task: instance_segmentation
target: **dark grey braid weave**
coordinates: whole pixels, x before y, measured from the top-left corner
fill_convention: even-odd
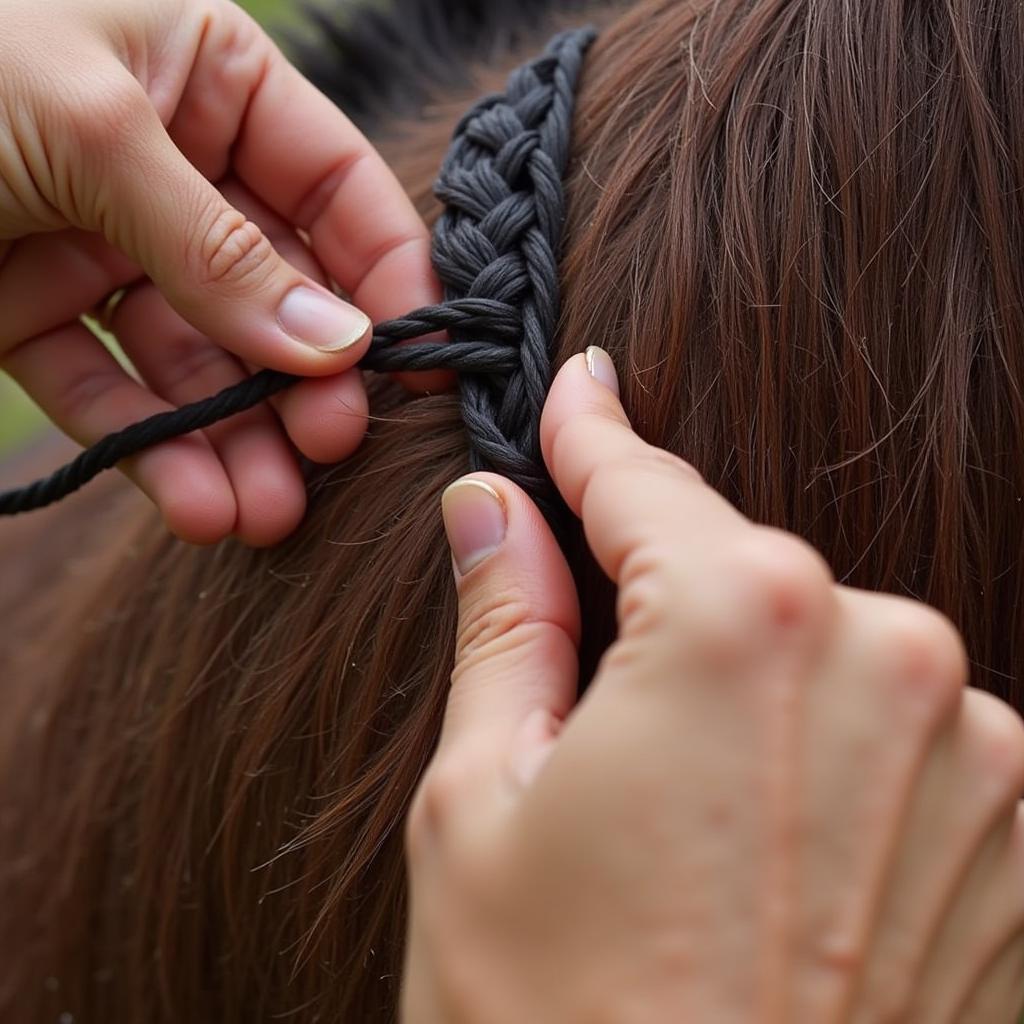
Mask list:
[[[472,469],[488,468],[512,478],[538,501],[550,519],[553,509],[552,490],[540,455],[538,433],[540,412],[551,381],[550,347],[559,313],[558,252],[564,217],[563,176],[568,157],[576,85],[585,52],[596,34],[587,28],[556,35],[543,55],[512,73],[505,93],[482,100],[460,121],[434,190],[446,207],[433,232],[433,259],[445,289],[445,302],[375,326],[372,344],[359,366],[379,371],[451,368],[460,374],[463,416],[469,438]],[[99,473],[156,444],[204,428],[254,406],[301,379],[294,375],[266,369],[207,399],[150,417],[104,438],[50,476],[18,489],[0,493],[0,516],[40,509],[79,489]],[[398,342],[441,330],[448,330],[451,342],[396,346]]]
[[[519,362],[510,373],[464,373],[461,381],[462,413],[471,442],[471,468],[490,468],[515,480],[544,505],[551,495],[539,448],[539,418],[551,379],[550,344],[559,314],[558,253],[565,211],[562,177],[568,158],[576,82],[585,46],[592,37],[584,32],[559,37],[543,58],[517,69],[508,80],[505,94],[481,101],[458,125],[435,191],[447,207],[434,232],[434,261],[451,299],[458,295],[492,297],[520,310]],[[473,333],[457,326],[451,333],[454,339],[468,339]]]

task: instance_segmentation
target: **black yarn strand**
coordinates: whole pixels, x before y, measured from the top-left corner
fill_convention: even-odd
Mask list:
[[[434,190],[446,205],[433,233],[433,261],[445,289],[445,301],[377,325],[369,349],[358,365],[376,371],[451,369],[458,372],[473,469],[490,469],[508,476],[525,489],[552,520],[558,506],[539,453],[539,417],[552,375],[550,351],[559,313],[558,254],[565,213],[562,181],[568,158],[576,86],[584,56],[596,33],[584,28],[557,35],[543,55],[513,72],[505,93],[482,100],[459,123]],[[154,445],[205,428],[255,406],[295,383],[300,377],[273,370],[263,370],[213,396],[146,419],[107,436],[48,477],[0,495],[0,515],[7,516],[44,508],[79,489],[100,473]],[[450,342],[398,345],[404,341],[447,330]]]

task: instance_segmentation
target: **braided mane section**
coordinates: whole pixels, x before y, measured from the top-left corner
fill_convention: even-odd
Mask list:
[[[455,343],[476,341],[519,351],[517,363],[507,372],[463,372],[461,382],[463,416],[470,440],[472,469],[491,469],[513,479],[550,513],[551,490],[539,450],[539,419],[552,376],[550,349],[559,314],[558,256],[566,209],[562,181],[568,159],[576,87],[585,52],[595,34],[585,28],[557,35],[542,56],[514,71],[503,94],[483,99],[460,121],[434,191],[446,206],[434,232],[434,262],[450,301],[466,298],[492,299],[518,318],[518,335],[504,340],[473,324],[449,329]]]
[[[584,54],[595,33],[587,28],[556,36],[543,56],[512,73],[506,94],[482,100],[459,124],[435,190],[447,207],[434,230],[434,262],[446,289],[446,301],[377,325],[369,349],[358,365],[376,371],[454,369],[461,375],[463,414],[470,440],[473,469],[489,468],[511,477],[534,497],[553,523],[556,506],[539,451],[539,416],[551,379],[550,348],[559,312],[558,251],[564,216],[562,177],[568,157],[575,89]],[[209,398],[150,417],[107,436],[49,476],[0,495],[0,516],[19,514],[57,502],[122,460],[157,444],[209,426],[252,407],[295,383],[300,378],[267,368]],[[450,343],[397,344],[447,329]]]

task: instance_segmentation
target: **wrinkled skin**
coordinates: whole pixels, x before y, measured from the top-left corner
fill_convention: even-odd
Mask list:
[[[619,634],[580,705],[573,707],[579,625],[572,581],[545,523],[524,494],[499,476],[474,474],[497,494],[508,526],[503,539],[481,551],[486,514],[462,496],[446,499],[446,526],[465,571],[457,573],[461,619],[458,661],[441,746],[420,787],[408,828],[412,902],[405,993],[406,1021],[452,1024],[705,1021],[876,1024],[893,1021],[1010,1024],[1024,1001],[1024,731],[1016,711],[966,683],[967,663],[959,637],[947,620],[921,603],[842,587],[804,541],[746,521],[679,459],[645,445],[631,430],[616,396],[610,361],[591,352],[602,386],[577,356],[561,369],[542,420],[545,457],[556,484],[582,522],[595,557],[619,586]]]
[[[429,261],[429,234],[395,177],[350,120],[298,73],[251,18],[226,0],[0,0],[0,308],[0,367],[11,373],[59,427],[85,445],[140,418],[207,396],[242,379],[254,367],[271,367],[307,377],[268,408],[255,409],[206,432],[156,447],[122,467],[160,508],[168,527],[183,539],[205,544],[233,533],[254,546],[278,542],[298,524],[306,505],[296,448],[314,461],[338,461],[350,453],[365,434],[368,406],[356,364],[369,342],[369,323],[436,300],[438,292]],[[141,382],[125,372],[78,318],[90,310],[101,316],[137,369]],[[415,388],[445,384],[435,373],[405,380]],[[354,306],[332,295],[329,278],[350,294]],[[129,290],[115,307],[103,300],[121,287]]]

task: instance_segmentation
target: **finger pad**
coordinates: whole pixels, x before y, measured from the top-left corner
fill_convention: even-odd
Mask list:
[[[302,381],[283,396],[279,405],[279,411],[292,441],[307,458],[317,463],[330,463],[343,460],[358,448],[366,432],[368,424],[368,401],[359,371],[329,378]]]
[[[182,451],[187,438],[147,453],[138,459],[129,473],[157,505],[169,531],[179,538],[189,543],[202,545],[214,543],[230,535],[235,523],[237,508],[233,491],[223,468],[211,450],[204,446],[189,444],[193,450]]]

